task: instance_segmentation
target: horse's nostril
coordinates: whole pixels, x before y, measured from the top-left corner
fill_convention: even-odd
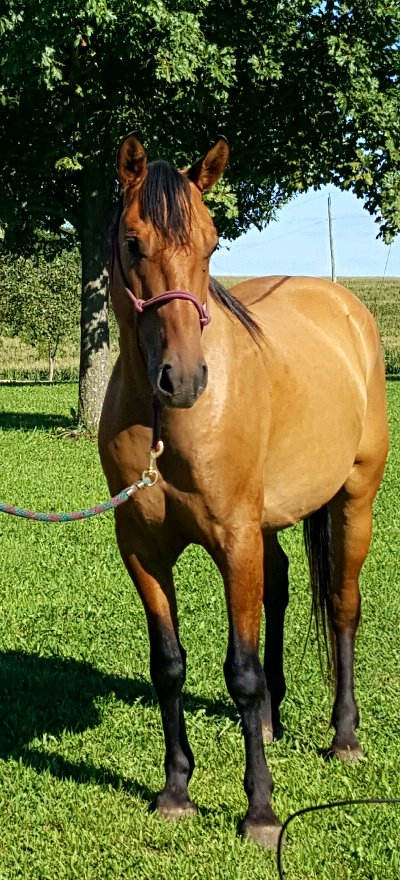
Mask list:
[[[171,364],[164,364],[159,373],[157,384],[158,389],[164,394],[165,394],[171,397],[174,391],[173,385],[171,381],[170,376]]]

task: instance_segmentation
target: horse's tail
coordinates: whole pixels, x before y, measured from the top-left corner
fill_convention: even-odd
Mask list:
[[[316,624],[319,656],[322,667],[321,641],[325,652],[329,674],[332,669],[332,661],[331,640],[329,628],[328,603],[331,593],[333,570],[333,557],[331,523],[331,519],[327,504],[304,519],[304,535],[305,547],[309,565],[312,591],[312,611]]]

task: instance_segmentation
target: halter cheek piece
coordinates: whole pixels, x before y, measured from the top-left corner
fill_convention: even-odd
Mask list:
[[[122,264],[118,242],[118,232],[119,218],[112,232],[110,276],[112,279],[113,269],[116,262],[118,269],[124,284],[124,288],[127,295],[133,304],[138,315],[153,307],[157,308],[175,299],[185,300],[193,303],[199,315],[201,330],[210,323],[211,317],[204,306],[197,297],[187,291],[176,289],[166,291],[147,300],[141,299],[135,296],[134,292],[129,287]]]

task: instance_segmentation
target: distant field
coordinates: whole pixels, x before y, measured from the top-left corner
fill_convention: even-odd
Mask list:
[[[400,278],[388,278],[383,280],[378,278],[340,278],[339,282],[351,290],[363,300],[374,315],[379,325],[385,354],[386,368],[387,374],[400,374]],[[17,380],[23,379],[40,380],[47,378],[47,364],[45,357],[40,357],[35,349],[23,343],[17,338],[0,337],[0,379]],[[77,379],[79,364],[79,342],[78,337],[75,342],[66,346],[57,360],[55,379]],[[112,356],[116,358],[117,348],[117,333],[115,321],[111,319],[111,334]],[[225,286],[229,288],[246,277],[220,276],[219,281]]]

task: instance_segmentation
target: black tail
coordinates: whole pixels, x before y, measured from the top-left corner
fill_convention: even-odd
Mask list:
[[[331,642],[329,630],[328,603],[331,592],[333,569],[333,562],[331,524],[331,518],[327,505],[326,505],[312,514],[304,522],[304,534],[305,548],[309,563],[312,594],[312,609],[316,624],[320,661],[322,667],[321,642],[321,636],[326,655],[328,670],[331,674],[332,662]]]

